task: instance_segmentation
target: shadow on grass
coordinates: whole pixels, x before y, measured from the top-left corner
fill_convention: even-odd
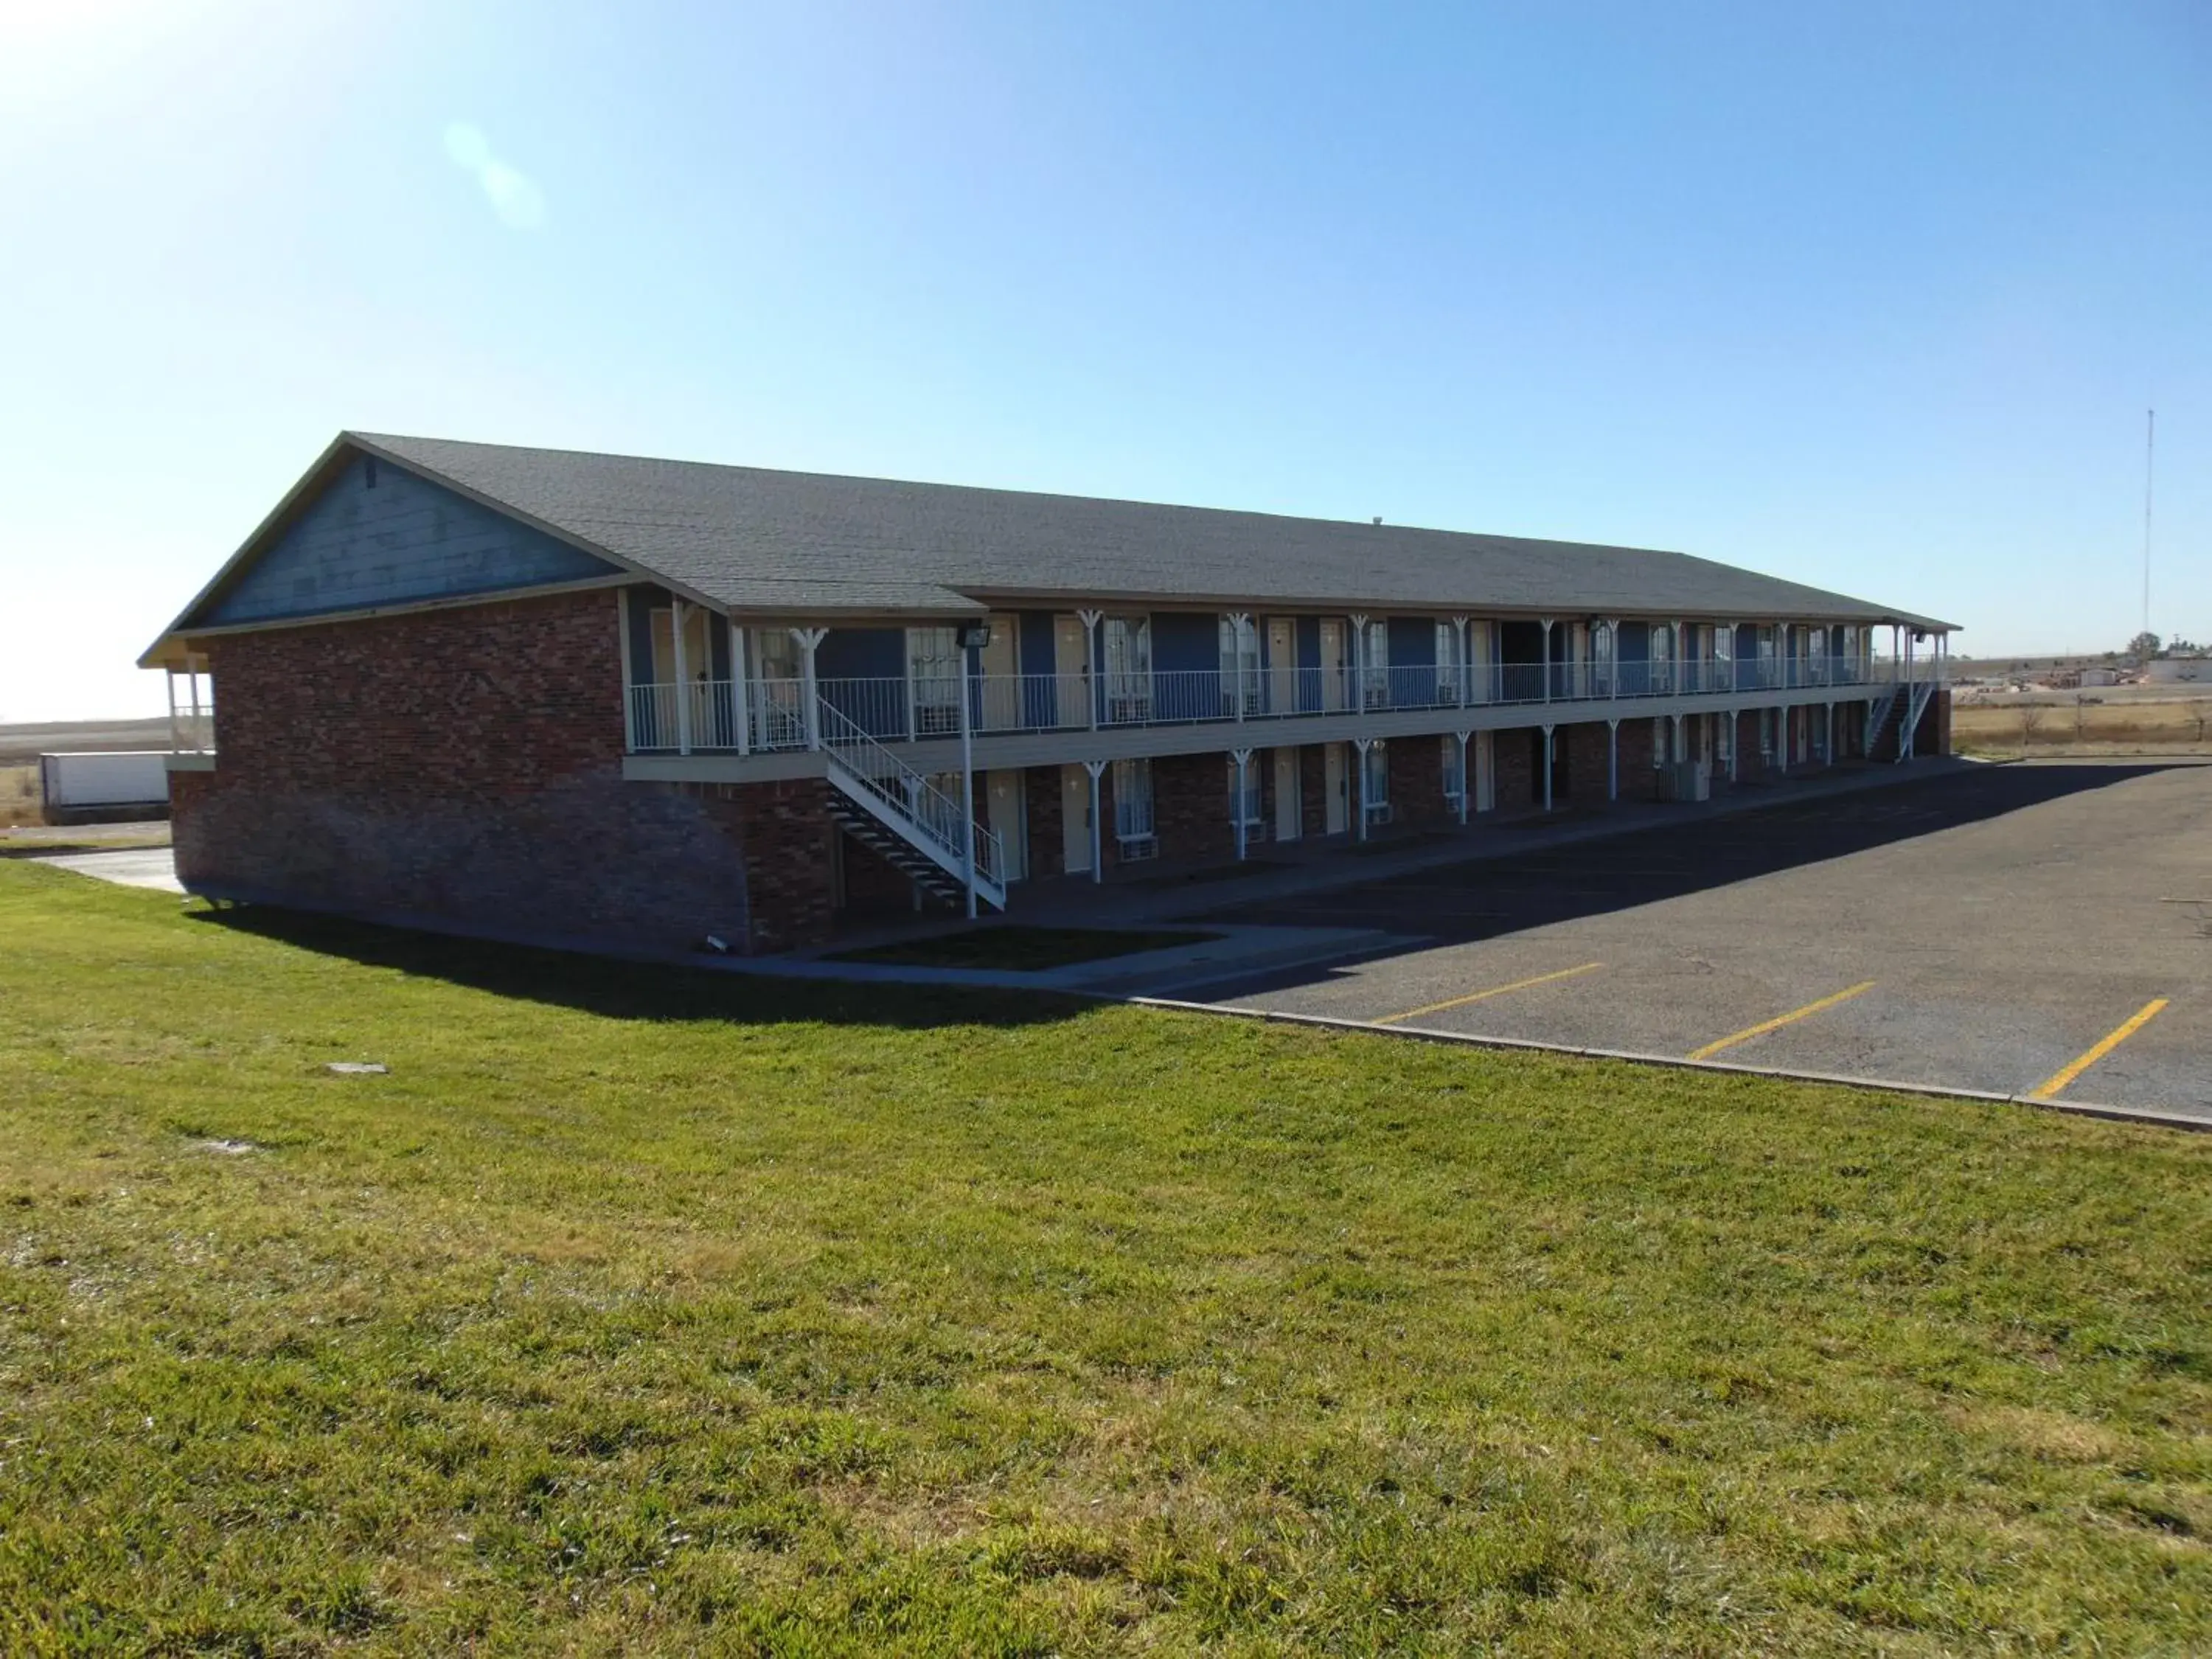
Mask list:
[[[246,904],[191,913],[192,921],[332,957],[507,997],[566,1007],[613,1019],[650,1021],[708,1020],[763,1024],[801,1023],[923,1029],[971,1024],[1006,1027],[1058,1022],[1096,1007],[1092,1001],[1039,992],[787,979],[715,969],[651,963],[436,933],[262,904]]]

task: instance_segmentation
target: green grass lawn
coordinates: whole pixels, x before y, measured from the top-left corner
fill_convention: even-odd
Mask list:
[[[1035,971],[1138,953],[1206,942],[1221,937],[1218,933],[1185,930],[1129,930],[1005,925],[970,928],[918,939],[900,941],[838,953],[834,961],[1021,971]]]
[[[2212,1645],[2212,1140],[2063,1116],[988,994],[799,987],[461,945],[239,911],[228,921],[15,861],[0,880],[0,1652],[1174,1652],[2199,1654]],[[330,1076],[335,1059],[383,1060],[388,1077]]]

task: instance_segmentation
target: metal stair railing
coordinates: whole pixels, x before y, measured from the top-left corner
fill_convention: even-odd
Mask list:
[[[1869,702],[1864,739],[1863,748],[1864,754],[1870,759],[1894,708],[1901,688],[1893,680]]]
[[[1899,732],[1899,746],[1900,759],[1913,757],[1917,746],[1916,740],[1920,721],[1938,688],[1933,678],[1923,681],[1917,680],[1911,683],[1905,718]]]
[[[999,836],[962,811],[961,805],[900,758],[824,698],[817,703],[821,734],[831,783],[959,882],[966,883],[964,834],[974,836],[976,895],[1003,910],[1006,903],[1003,851]]]

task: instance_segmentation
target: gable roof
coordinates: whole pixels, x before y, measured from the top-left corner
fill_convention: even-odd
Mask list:
[[[320,480],[356,451],[380,456],[698,602],[736,611],[834,619],[839,613],[954,617],[1008,604],[1068,605],[1104,598],[1135,605],[1277,604],[1287,608],[1558,615],[1659,614],[1700,619],[1894,622],[1938,630],[1952,623],[1677,552],[1184,507],[382,434],[345,433],[184,613],[163,641],[206,624],[203,611]]]

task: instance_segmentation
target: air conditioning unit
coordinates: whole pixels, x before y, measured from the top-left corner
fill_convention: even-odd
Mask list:
[[[1687,802],[1704,801],[1710,799],[1711,788],[1710,773],[1704,763],[1692,761],[1675,763],[1671,769],[1671,799]]]

